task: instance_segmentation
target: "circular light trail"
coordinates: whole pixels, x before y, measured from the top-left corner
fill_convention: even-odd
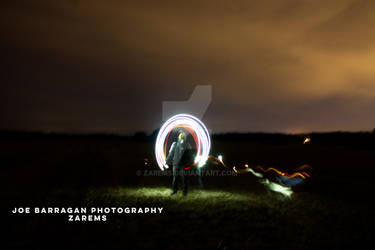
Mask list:
[[[178,114],[168,119],[163,125],[160,129],[156,141],[155,148],[155,152],[156,160],[160,169],[163,170],[168,168],[168,165],[166,163],[166,157],[167,151],[166,146],[168,138],[170,133],[173,129],[178,127],[182,127],[188,130],[193,137],[197,147],[197,154],[193,165],[198,165],[198,167],[202,167],[205,164],[209,154],[211,144],[209,132],[203,123],[197,118],[191,115],[187,114]]]

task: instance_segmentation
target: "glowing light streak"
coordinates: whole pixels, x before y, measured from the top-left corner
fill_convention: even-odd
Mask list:
[[[243,174],[250,172],[251,173],[255,176],[259,178],[263,178],[263,174],[255,172],[254,170],[248,167],[247,167],[244,169],[238,169],[237,171],[236,167],[233,167],[233,169],[236,173]],[[247,165],[246,163],[245,167]]]
[[[272,168],[267,168],[266,170],[262,167],[260,166],[255,167],[265,173],[270,172],[268,171],[273,171],[280,175],[289,177],[290,178],[294,178],[298,176],[303,177],[301,178],[306,179],[306,177],[311,177],[305,172],[295,172],[292,174],[286,173],[288,172],[283,172],[277,169],[270,167]],[[304,175],[305,173],[306,175],[306,176]]]
[[[265,185],[271,190],[282,194],[287,197],[290,197],[293,193],[291,187],[286,187],[276,183],[268,180],[269,179],[264,179],[260,182]]]
[[[300,171],[302,170],[311,169],[311,167],[307,165],[300,166],[293,174],[286,173],[274,168],[269,168],[265,169],[261,166],[257,166],[256,169],[260,170],[264,173],[257,172],[246,163],[245,168],[237,169],[235,166],[232,168],[235,173],[239,174],[243,174],[250,173],[259,178],[261,183],[268,187],[272,191],[280,193],[286,197],[290,198],[293,193],[292,186],[302,182],[302,180],[310,177],[310,175],[304,171]],[[265,173],[270,171],[274,171],[277,175],[276,180],[281,181],[283,185],[277,183],[272,181],[265,177]],[[209,158],[217,162],[221,163],[222,166],[228,168],[225,163],[221,161],[217,158],[210,156]]]
[[[201,167],[205,164],[208,157],[211,145],[210,135],[207,129],[203,123],[197,118],[191,115],[185,114],[179,114],[170,118],[164,123],[159,132],[156,140],[155,147],[155,154],[156,160],[160,169],[163,170],[168,168],[168,165],[166,163],[166,142],[168,139],[170,133],[174,128],[181,127],[185,128],[192,134],[196,144],[197,148],[197,155],[195,159],[194,163]]]

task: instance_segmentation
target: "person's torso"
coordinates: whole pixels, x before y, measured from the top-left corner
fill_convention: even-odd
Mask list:
[[[173,164],[176,165],[182,165],[185,163],[181,162],[181,161],[188,147],[188,143],[187,145],[186,141],[182,140],[183,141],[177,141],[176,144],[173,160]]]

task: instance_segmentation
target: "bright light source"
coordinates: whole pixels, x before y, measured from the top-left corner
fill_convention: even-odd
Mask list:
[[[311,140],[311,138],[307,137],[306,137],[303,143],[304,144],[309,143]]]
[[[160,129],[156,140],[155,147],[155,154],[158,165],[161,170],[167,169],[169,167],[166,163],[166,149],[164,146],[167,137],[172,130],[177,127],[184,127],[192,130],[196,134],[197,142],[196,140],[197,150],[197,155],[194,163],[201,167],[205,164],[209,154],[211,143],[209,133],[207,129],[203,123],[197,118],[191,115],[185,114],[179,114],[172,117],[166,121]]]
[[[223,159],[222,155],[218,155],[218,160],[222,162],[223,160]]]

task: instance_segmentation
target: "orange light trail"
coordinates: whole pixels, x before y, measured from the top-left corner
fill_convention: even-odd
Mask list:
[[[271,171],[273,171],[280,175],[289,177],[290,178],[294,178],[298,176],[303,177],[301,178],[306,179],[306,177],[311,177],[305,172],[295,172],[292,174],[286,173],[288,172],[283,172],[277,169],[271,167],[266,169],[260,166],[257,166],[256,169],[258,169],[265,173]]]
[[[193,129],[189,126],[185,125],[179,125],[174,127],[173,128],[173,129],[181,127],[184,128],[192,135],[196,145],[197,151],[197,155],[202,152],[202,147],[199,153],[198,151],[197,136]],[[166,149],[169,136],[172,131],[171,129],[168,134],[165,141],[164,146],[164,156],[166,159],[166,151],[167,151]],[[194,166],[198,163],[194,163],[193,166]]]

